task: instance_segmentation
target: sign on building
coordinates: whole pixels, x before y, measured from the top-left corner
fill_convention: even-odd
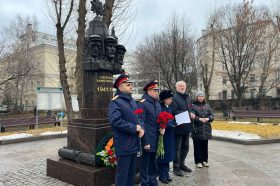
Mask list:
[[[37,110],[63,110],[64,108],[64,104],[63,93],[62,88],[44,87],[37,87]]]

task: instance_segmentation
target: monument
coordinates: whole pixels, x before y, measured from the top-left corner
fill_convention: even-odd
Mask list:
[[[106,186],[114,183],[114,169],[106,167],[99,167],[95,165],[95,158],[96,148],[100,140],[111,130],[107,116],[107,108],[113,95],[112,85],[113,81],[113,75],[122,73],[123,56],[127,49],[122,45],[118,44],[118,39],[113,28],[110,35],[107,28],[102,21],[102,17],[104,14],[104,8],[102,3],[98,0],[91,1],[92,6],[91,10],[96,14],[95,18],[89,23],[85,38],[85,43],[82,66],[83,68],[83,92],[81,114],[81,119],[74,119],[70,122],[68,127],[67,146],[59,149],[58,153],[61,158],[51,159],[47,159],[47,176],[53,177],[74,185],[93,186]]]

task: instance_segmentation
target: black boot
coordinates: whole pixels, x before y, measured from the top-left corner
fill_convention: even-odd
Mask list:
[[[173,171],[176,176],[180,176],[180,177],[184,176],[184,175],[183,171],[179,169],[174,167],[173,170]]]
[[[183,164],[181,164],[180,167],[180,169],[184,171],[185,172],[191,173],[193,171],[185,165]]]

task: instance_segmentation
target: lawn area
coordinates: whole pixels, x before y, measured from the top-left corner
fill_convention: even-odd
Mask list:
[[[34,129],[30,130],[23,130],[11,131],[0,133],[0,136],[4,136],[23,133],[29,134],[32,134],[33,136],[37,136],[42,133],[47,132],[56,132],[63,131],[67,130],[67,127],[66,126],[60,127],[62,126],[54,126],[56,127],[52,126],[54,127],[49,127],[39,128],[38,130]]]
[[[265,123],[259,124],[253,123],[247,124],[241,123],[235,122],[237,123],[233,123],[233,121],[214,121],[212,124],[212,128],[215,130],[234,131],[238,131],[252,134],[256,134],[262,138],[275,138],[280,137],[280,124],[276,125],[272,123]],[[36,129],[30,130],[26,127],[27,128],[15,128],[12,130],[2,133],[0,133],[0,136],[4,136],[9,135],[23,133],[31,134],[35,136],[45,132],[57,132],[67,130],[67,122],[65,119],[63,122],[63,127],[59,126],[53,126],[52,124],[48,125],[39,126],[39,128],[37,131]]]
[[[280,137],[280,125],[274,125],[270,123],[264,124],[259,124],[253,123],[249,124],[231,123],[232,121],[215,121],[212,123],[212,127],[215,131],[216,130],[237,131],[244,132],[252,134],[256,134],[262,138],[273,138]]]

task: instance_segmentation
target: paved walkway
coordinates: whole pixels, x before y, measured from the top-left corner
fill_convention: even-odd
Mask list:
[[[209,159],[210,167],[201,169],[195,168],[193,161],[193,155],[192,144],[190,148],[190,152],[187,161],[188,166],[193,169],[193,173],[187,174],[183,177],[175,177],[172,175],[174,181],[167,185],[176,186],[181,186],[185,185],[196,186],[202,186],[206,185],[217,186],[241,186],[246,185],[251,186],[275,186],[280,185],[280,144],[252,145],[249,146],[211,140],[209,144]],[[69,184],[60,181],[46,176],[46,158],[57,156],[57,150],[66,145],[66,138],[61,139],[55,139],[5,145],[0,146],[0,186],[24,186],[22,185],[35,186],[41,185],[44,186],[68,186]]]

